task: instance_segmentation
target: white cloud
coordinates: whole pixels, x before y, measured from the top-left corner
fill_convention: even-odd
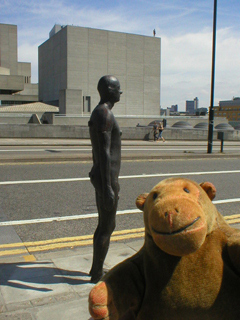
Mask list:
[[[210,103],[211,81],[212,55],[212,33],[206,30],[201,33],[189,33],[178,37],[162,38],[162,90],[161,105],[165,108],[178,103],[180,110],[185,110],[185,100],[192,100],[196,95],[199,99],[200,107],[208,107]],[[234,96],[240,95],[238,82],[240,66],[240,61],[238,53],[240,49],[240,44],[239,35],[235,34],[229,29],[222,29],[217,32],[216,68],[215,71],[215,105],[217,105],[219,100],[225,100],[230,99]]]
[[[30,43],[22,43],[18,48],[18,61],[21,62],[31,62],[31,74],[32,72],[31,81],[33,83],[37,83],[38,81],[38,46],[29,44]]]

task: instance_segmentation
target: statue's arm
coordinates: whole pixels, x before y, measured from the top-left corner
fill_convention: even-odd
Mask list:
[[[99,131],[98,134],[98,143],[100,147],[99,150],[99,160],[101,173],[102,183],[102,190],[103,198],[105,206],[106,209],[111,210],[114,205],[115,201],[115,196],[114,192],[112,188],[111,173],[112,168],[111,167],[111,151],[110,153],[111,145],[111,128],[110,126],[110,130]]]

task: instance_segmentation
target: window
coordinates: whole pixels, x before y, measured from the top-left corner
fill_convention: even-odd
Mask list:
[[[83,99],[83,112],[86,113],[90,113],[91,111],[91,97],[89,96],[84,96]]]

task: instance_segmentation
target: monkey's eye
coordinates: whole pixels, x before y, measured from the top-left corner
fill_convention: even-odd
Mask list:
[[[157,198],[158,194],[156,193],[154,193],[153,196],[153,200],[155,200]]]
[[[190,191],[186,188],[182,189],[187,193],[190,193]]]

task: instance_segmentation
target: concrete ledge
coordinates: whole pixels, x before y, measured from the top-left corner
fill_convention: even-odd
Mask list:
[[[0,124],[0,138],[46,138],[85,139],[89,139],[89,131],[87,126],[50,125],[34,124]],[[164,138],[167,140],[202,140],[206,141],[208,137],[208,130],[190,129],[180,129],[166,128],[163,133]],[[153,135],[152,128],[144,127],[123,127],[122,130],[122,140],[153,140]],[[229,141],[240,141],[240,131],[233,130],[235,131],[224,131],[224,140]],[[214,131],[213,139],[217,141],[217,131]]]

